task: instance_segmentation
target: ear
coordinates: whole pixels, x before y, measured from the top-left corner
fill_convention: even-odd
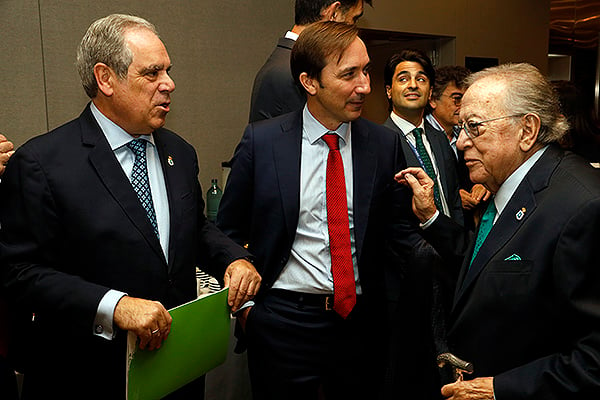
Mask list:
[[[312,96],[316,95],[317,91],[317,87],[319,86],[319,82],[315,79],[308,76],[307,72],[302,72],[299,77],[300,82],[308,94]]]
[[[429,99],[429,104],[431,108],[435,110],[437,106],[437,104],[436,100],[435,100],[431,97],[431,93]]]
[[[391,100],[391,87],[390,85],[386,85],[385,87],[387,98]]]
[[[98,63],[94,65],[93,72],[100,92],[102,92],[106,97],[112,96],[114,91],[113,86],[113,80],[117,78],[113,70],[104,63]]]
[[[541,125],[541,121],[538,115],[531,113],[526,114],[523,120],[521,131],[521,135],[519,143],[519,146],[522,151],[526,152],[533,148],[536,143],[538,135]]]
[[[335,21],[337,17],[341,17],[341,10],[340,12],[341,2],[337,1],[324,8],[321,11],[322,21]]]

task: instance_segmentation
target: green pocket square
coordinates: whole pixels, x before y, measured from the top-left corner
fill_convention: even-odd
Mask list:
[[[521,257],[519,255],[515,254],[512,255],[505,259],[505,261],[517,261],[521,260]]]

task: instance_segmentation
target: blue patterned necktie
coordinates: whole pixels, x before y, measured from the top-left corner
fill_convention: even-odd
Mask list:
[[[416,143],[416,148],[419,155],[423,164],[425,171],[430,178],[434,181],[434,200],[436,207],[439,211],[443,213],[443,209],[440,197],[440,194],[436,176],[431,159],[424,145],[423,138],[422,140],[423,129],[419,128],[415,128],[412,132],[414,136]]]
[[[134,139],[125,145],[135,154],[135,159],[132,172],[131,181],[133,187],[144,209],[157,237],[159,238],[159,234],[156,216],[152,198],[147,169],[146,154],[146,140],[142,139]]]
[[[492,228],[494,219],[496,215],[497,211],[495,206],[493,197],[492,197],[481,219],[473,253],[469,266],[470,267],[478,252]]]

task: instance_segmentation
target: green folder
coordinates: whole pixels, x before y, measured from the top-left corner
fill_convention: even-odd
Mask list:
[[[151,351],[140,349],[135,335],[130,332],[128,338],[127,365],[127,400],[144,400],[159,399],[199,377],[225,361],[229,344],[230,328],[230,311],[227,304],[228,288],[208,295],[169,310],[173,319],[170,333],[159,349]]]

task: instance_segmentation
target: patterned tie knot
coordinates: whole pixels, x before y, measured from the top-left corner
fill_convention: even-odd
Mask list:
[[[328,146],[330,150],[339,150],[339,139],[338,135],[334,132],[328,132],[328,133],[322,136],[323,140],[325,141]]]
[[[134,139],[126,144],[129,149],[131,149],[137,159],[139,156],[140,158],[145,159],[146,153],[146,140],[142,139]]]
[[[416,128],[411,132],[414,134],[415,138],[417,141],[421,140],[422,135],[423,133],[423,129],[421,128]]]

